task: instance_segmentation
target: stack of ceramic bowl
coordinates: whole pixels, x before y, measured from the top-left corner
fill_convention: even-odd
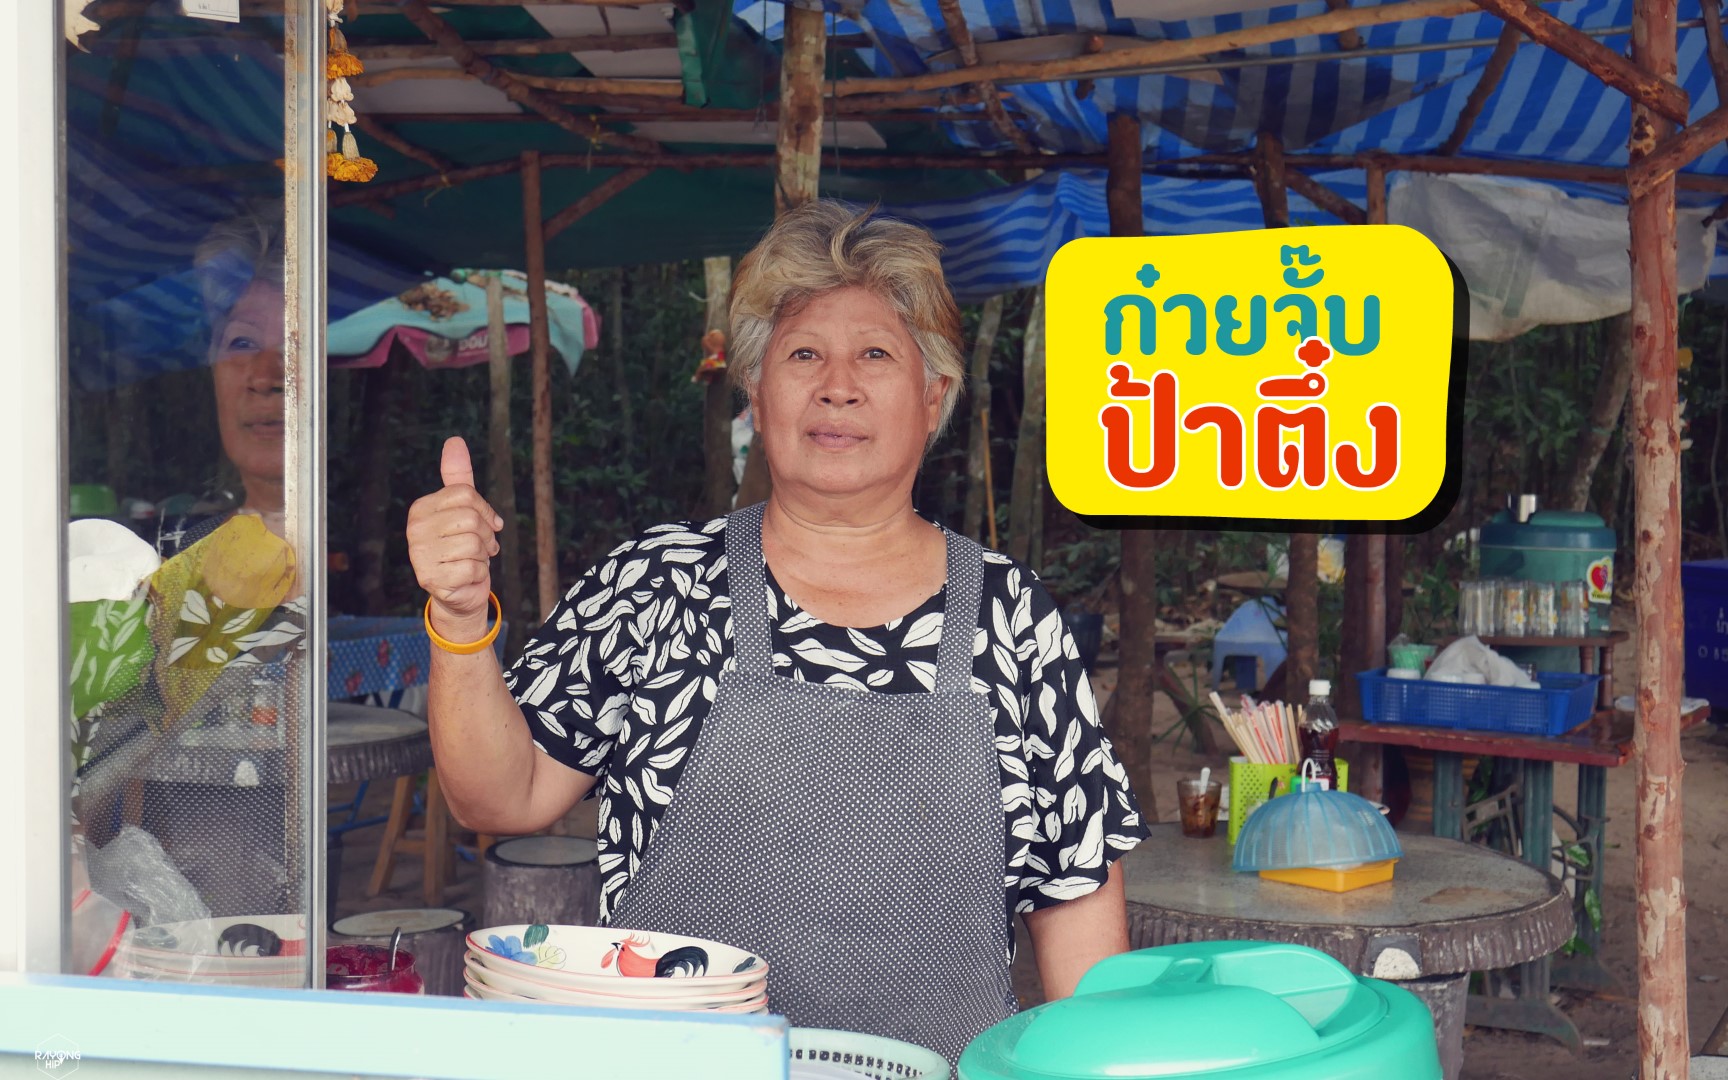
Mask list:
[[[596,927],[518,924],[477,930],[467,936],[464,996],[486,1001],[531,1002],[600,1008],[745,1014],[767,1012],[766,960],[745,950],[704,939]]]
[[[296,988],[306,985],[306,920],[305,915],[281,914],[216,918],[130,928],[121,938],[107,972],[122,978],[235,986]]]

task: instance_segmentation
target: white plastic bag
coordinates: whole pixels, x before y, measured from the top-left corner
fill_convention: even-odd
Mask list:
[[[104,847],[91,849],[88,854],[90,882],[94,892],[111,898],[131,912],[139,925],[144,926],[209,918],[210,913],[197,891],[172,863],[156,839],[143,829],[128,824]]]
[[[1526,676],[1520,668],[1485,645],[1474,635],[1461,638],[1449,645],[1436,656],[1424,677],[1430,681],[1457,683],[1477,683],[1496,686],[1529,689],[1539,688],[1539,684]]]

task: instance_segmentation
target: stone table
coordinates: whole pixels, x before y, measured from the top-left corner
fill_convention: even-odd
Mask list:
[[[1447,1080],[1455,1080],[1461,1068],[1465,997],[1469,972],[1506,967],[1548,955],[1570,939],[1574,931],[1570,900],[1552,876],[1525,863],[1476,845],[1436,837],[1400,836],[1404,851],[1392,881],[1340,894],[1272,881],[1230,869],[1232,849],[1221,833],[1208,841],[1185,838],[1176,824],[1152,826],[1150,837],[1124,859],[1131,946],[1137,948],[1206,940],[1254,940],[1305,945],[1327,953],[1358,973],[1395,981],[1425,1000],[1435,1017],[1437,1044]]]

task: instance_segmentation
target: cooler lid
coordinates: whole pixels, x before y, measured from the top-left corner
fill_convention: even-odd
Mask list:
[[[1541,549],[1575,549],[1581,551],[1613,551],[1616,547],[1616,535],[1597,514],[1558,510],[1542,510],[1534,513],[1526,523],[1520,524],[1507,518],[1502,512],[1480,530],[1479,541],[1482,546]]]
[[[1682,563],[1681,578],[1683,589],[1692,588],[1728,588],[1728,559],[1716,559]]]
[[[1321,1054],[1383,1021],[1389,1011],[1383,996],[1328,955],[1301,946],[1248,942],[1204,942],[1148,949],[1108,958],[1089,970],[1072,997],[1032,1009],[987,1030],[969,1045],[960,1062],[961,1074],[971,1080],[1125,1080],[1222,1072]]]

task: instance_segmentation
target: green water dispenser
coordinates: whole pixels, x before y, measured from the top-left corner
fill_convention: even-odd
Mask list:
[[[1095,965],[1081,981],[1074,996],[1031,1009],[987,1029],[967,1047],[958,1063],[959,1080],[1126,1080],[1217,1076],[1221,1080],[1441,1080],[1432,1014],[1419,998],[1393,984],[1355,975],[1331,957],[1303,946],[1252,942],[1201,942],[1152,948],[1111,957]]]

